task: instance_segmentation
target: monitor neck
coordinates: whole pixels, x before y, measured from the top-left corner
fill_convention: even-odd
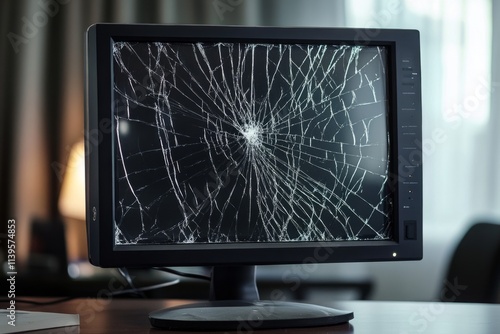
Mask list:
[[[209,298],[211,301],[222,300],[232,300],[255,301],[259,300],[259,295],[256,284],[255,266],[247,266],[240,265],[236,266],[216,266],[212,268],[212,273]]]

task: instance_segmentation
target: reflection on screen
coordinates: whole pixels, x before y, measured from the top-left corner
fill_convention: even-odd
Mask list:
[[[152,244],[382,240],[391,238],[392,195],[389,188],[389,157],[387,65],[387,49],[374,46],[219,43],[177,43],[115,42],[113,46],[114,64],[113,79],[116,171],[115,190],[115,245]]]

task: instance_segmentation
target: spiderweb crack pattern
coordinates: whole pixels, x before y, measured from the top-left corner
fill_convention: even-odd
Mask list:
[[[337,45],[309,45],[289,44],[114,42],[113,47],[114,71],[113,75],[115,108],[116,196],[115,245],[146,244],[256,242],[283,242],[390,239],[392,202],[389,187],[389,151],[387,84],[387,51],[384,47]]]

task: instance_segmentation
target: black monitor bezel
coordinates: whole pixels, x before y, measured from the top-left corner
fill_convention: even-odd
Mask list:
[[[290,28],[231,26],[96,24],[88,28],[86,43],[86,115],[85,122],[86,144],[86,205],[89,258],[93,264],[103,267],[134,267],[169,266],[290,264],[307,261],[322,262],[354,262],[365,261],[418,260],[422,258],[422,152],[416,143],[421,142],[421,106],[419,33],[415,30],[378,30],[346,28]],[[390,107],[397,112],[390,114],[389,127],[391,144],[391,184],[394,188],[394,241],[357,241],[286,243],[196,244],[144,246],[114,246],[114,159],[112,121],[112,45],[114,41],[207,42],[236,42],[344,44],[383,45],[388,47],[391,72],[389,77]]]

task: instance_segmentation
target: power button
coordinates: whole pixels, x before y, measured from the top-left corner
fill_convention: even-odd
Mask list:
[[[407,240],[415,240],[417,239],[416,222],[415,220],[405,220],[404,223],[404,238]]]

